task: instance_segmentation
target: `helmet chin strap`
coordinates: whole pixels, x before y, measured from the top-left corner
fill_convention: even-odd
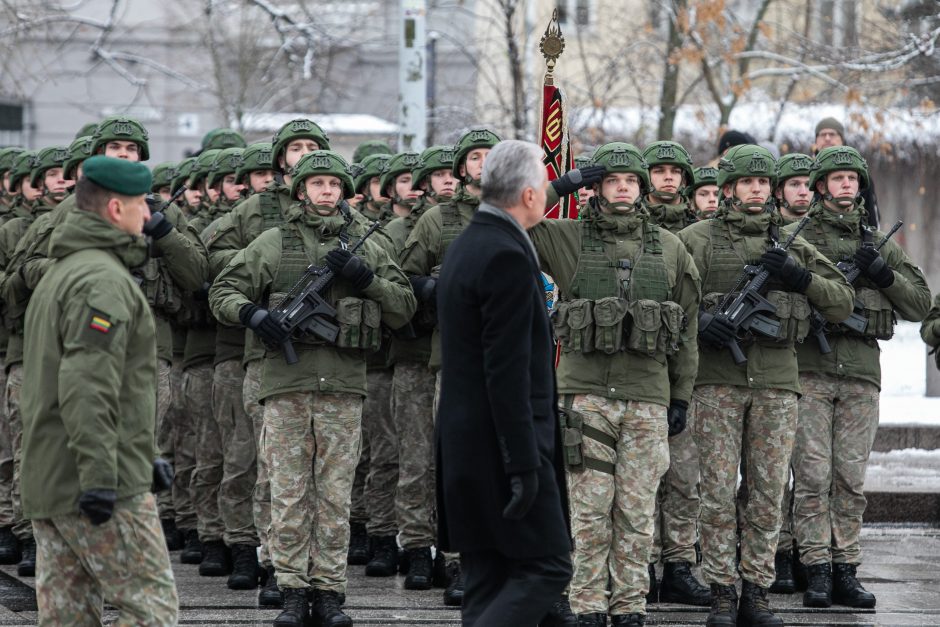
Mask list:
[[[635,212],[640,205],[638,201],[635,201],[631,203],[625,202],[610,202],[605,197],[598,195],[596,197],[600,208],[609,210],[613,214],[625,214]]]
[[[680,194],[676,192],[667,192],[653,189],[650,194],[665,204],[672,204],[680,198]]]

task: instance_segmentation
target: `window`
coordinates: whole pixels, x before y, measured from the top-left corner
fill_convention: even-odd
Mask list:
[[[572,25],[582,27],[590,27],[593,23],[594,9],[596,0],[558,0],[556,5],[558,12],[559,25]]]
[[[24,121],[24,110],[22,104],[4,103],[0,102],[0,147],[13,146],[25,146]]]
[[[859,25],[861,13],[858,0],[820,0],[818,7],[818,39],[822,44],[838,47],[857,47],[859,43]]]

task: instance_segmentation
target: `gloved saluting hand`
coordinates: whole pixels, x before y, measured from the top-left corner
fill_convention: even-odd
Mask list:
[[[551,185],[559,196],[565,196],[573,193],[582,188],[601,182],[606,172],[606,167],[595,165],[569,171],[557,179],[551,181]]]
[[[170,233],[173,229],[173,225],[167,220],[162,212],[158,211],[151,214],[151,218],[143,225],[143,234],[148,236],[155,241],[164,237]]]
[[[335,248],[327,253],[325,260],[328,267],[339,277],[348,282],[357,290],[363,290],[371,284],[374,278],[374,272],[366,264],[362,258],[354,254],[347,249]]]

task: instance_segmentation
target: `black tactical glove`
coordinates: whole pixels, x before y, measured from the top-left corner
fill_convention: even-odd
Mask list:
[[[667,412],[668,436],[672,437],[681,433],[686,429],[687,419],[688,402],[683,400],[672,399]]]
[[[355,255],[347,249],[335,248],[327,253],[325,260],[328,267],[339,277],[347,281],[356,289],[361,291],[369,286],[374,278],[374,273],[361,258]]]
[[[436,295],[436,289],[437,279],[429,276],[413,276],[408,278],[419,304],[435,303]]]
[[[571,194],[582,188],[601,182],[606,172],[605,166],[588,166],[586,167],[572,170],[551,182],[551,184],[557,194],[561,197]]]
[[[798,264],[785,250],[778,248],[773,248],[763,253],[760,259],[761,265],[782,282],[791,290],[800,293],[804,293],[811,281],[812,276],[810,272]]]
[[[278,346],[286,340],[289,336],[289,332],[285,330],[272,319],[268,310],[259,307],[253,304],[249,303],[243,306],[239,311],[239,318],[243,325],[255,332],[263,342],[270,346]]]
[[[173,225],[167,220],[162,212],[157,211],[151,214],[151,218],[144,224],[143,231],[144,235],[150,236],[152,240],[156,241],[164,237],[174,229]]]
[[[174,471],[172,466],[167,460],[157,457],[153,463],[152,486],[151,491],[155,493],[167,490],[171,488],[174,476]]]
[[[92,524],[96,526],[100,525],[108,521],[112,517],[113,511],[117,498],[116,491],[111,489],[94,489],[83,492],[80,497],[78,504],[80,512],[90,519]]]
[[[511,498],[503,511],[503,517],[512,520],[520,520],[529,512],[536,498],[539,485],[537,470],[533,470],[523,473],[510,475]]]
[[[736,337],[735,331],[731,324],[723,318],[716,317],[707,312],[701,312],[699,316],[699,326],[698,335],[700,340],[705,344],[709,346],[719,348],[727,345],[730,341]]]
[[[879,288],[885,288],[889,287],[894,283],[895,277],[893,271],[880,254],[878,250],[872,247],[862,247],[855,252],[854,257],[854,261],[861,271]]]

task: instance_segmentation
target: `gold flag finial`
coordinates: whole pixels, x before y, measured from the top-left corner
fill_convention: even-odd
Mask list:
[[[547,71],[545,75],[545,85],[553,85],[553,73],[556,62],[564,50],[565,43],[558,20],[558,11],[556,7],[553,12],[551,20],[546,29],[539,43],[539,49],[545,58],[547,67]]]

